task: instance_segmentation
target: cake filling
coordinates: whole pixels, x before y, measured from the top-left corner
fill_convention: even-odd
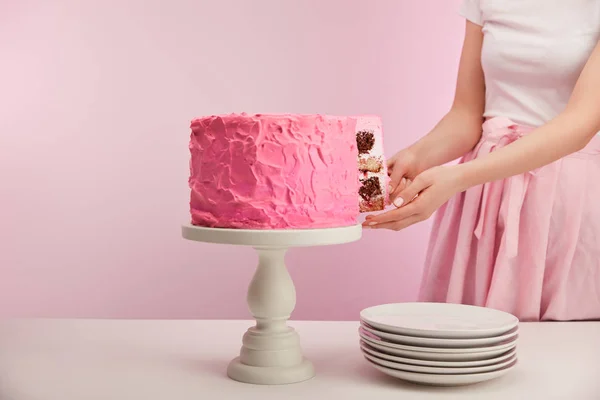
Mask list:
[[[356,137],[358,150],[359,154],[366,154],[370,152],[373,148],[375,143],[375,139],[373,131],[366,131],[364,130],[357,132]]]
[[[387,172],[384,158],[383,147],[381,121],[379,117],[371,116],[364,116],[357,119],[356,134],[356,141],[358,152],[358,169],[360,174],[359,201],[359,207],[361,212],[367,212],[380,211],[385,208],[386,196]]]
[[[359,159],[359,171],[364,172],[369,171],[367,172],[379,173],[383,168],[383,162],[380,157],[370,157],[366,158]]]
[[[366,179],[360,180],[362,185],[359,190],[359,195],[366,201],[370,201],[373,197],[382,195],[381,185],[378,177],[374,176],[376,177],[371,177]]]

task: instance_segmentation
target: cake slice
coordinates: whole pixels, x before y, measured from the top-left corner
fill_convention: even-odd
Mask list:
[[[358,152],[358,164],[360,185],[359,192],[359,204],[360,212],[367,212],[380,211],[385,208],[387,201],[387,187],[388,181],[387,170],[383,150],[383,143],[381,118],[374,116],[363,116],[357,117],[356,132],[356,137]]]

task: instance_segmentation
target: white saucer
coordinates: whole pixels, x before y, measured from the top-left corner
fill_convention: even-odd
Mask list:
[[[382,352],[403,357],[425,360],[442,361],[467,361],[484,360],[496,357],[516,347],[517,343],[516,339],[509,342],[494,346],[478,348],[456,349],[419,347],[402,345],[379,341],[362,332],[360,334],[361,338],[371,346]]]
[[[434,367],[463,368],[461,367],[474,367],[483,366],[500,363],[509,359],[516,355],[516,347],[510,350],[497,357],[495,357],[488,359],[469,361],[443,361],[425,360],[410,358],[396,356],[380,351],[373,345],[361,340],[360,345],[362,350],[379,358],[394,362],[414,365]]]
[[[513,363],[499,370],[475,374],[427,374],[403,371],[389,368],[369,362],[374,367],[387,375],[411,382],[428,385],[437,386],[460,386],[473,384],[482,382],[501,377],[515,368],[517,362],[516,359]]]
[[[517,358],[516,354],[507,360],[496,364],[474,367],[454,367],[450,368],[446,367],[439,367],[421,366],[399,363],[386,360],[373,355],[369,354],[367,350],[363,348],[363,354],[370,362],[386,367],[411,372],[430,374],[469,374],[489,372],[501,369],[513,363]]]
[[[360,313],[361,320],[365,321],[371,326],[382,331],[404,335],[432,338],[452,338],[456,339],[465,338],[483,338],[501,335],[516,327],[519,321],[516,317],[508,313],[489,308],[447,303],[399,303],[397,304],[388,304],[367,308]]]
[[[380,331],[361,323],[363,329],[374,335],[379,339],[383,341],[390,341],[394,343],[428,347],[451,348],[478,347],[482,347],[501,343],[514,338],[519,334],[517,326],[507,333],[503,335],[486,338],[462,339],[434,338],[427,338],[401,335],[397,334]]]

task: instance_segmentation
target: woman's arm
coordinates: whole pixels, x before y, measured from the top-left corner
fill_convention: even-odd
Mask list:
[[[483,36],[480,26],[467,20],[464,41],[459,65],[459,69],[454,100],[451,109],[429,133],[407,149],[403,150],[390,160],[391,178],[390,186],[395,189],[403,177],[412,179],[418,174],[434,166],[445,164],[462,156],[473,148],[480,139],[485,99],[485,90],[483,73],[480,60]]]
[[[523,173],[544,166],[585,147],[600,129],[600,42],[593,51],[580,76],[565,110],[553,120],[516,141],[500,149],[472,161],[458,165],[432,168],[417,176],[414,181],[397,196],[398,209],[367,218],[365,225],[374,228],[384,228],[399,230],[426,219],[452,196],[473,186]]]
[[[481,63],[481,54],[483,35],[480,26],[467,20],[464,41],[460,61],[454,101],[449,112],[431,132],[412,146],[417,154],[426,154],[424,169],[428,169],[434,166],[445,164],[462,156],[469,151],[477,144],[481,137],[483,117],[485,102],[485,89],[484,78]]]
[[[593,51],[580,76],[565,110],[555,118],[530,134],[496,151],[475,160],[458,166],[462,189],[489,182],[502,179],[539,168],[577,151],[583,149],[600,129],[600,42]]]

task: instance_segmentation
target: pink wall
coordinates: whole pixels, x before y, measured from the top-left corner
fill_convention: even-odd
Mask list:
[[[0,314],[26,316],[160,318],[248,318],[245,294],[256,260],[253,250],[187,242],[180,237],[180,224],[188,220],[188,126],[192,116],[235,111],[351,114],[374,113],[383,116],[388,155],[424,134],[450,105],[464,23],[456,14],[459,0],[292,0],[148,1],[144,0],[2,1],[0,7]],[[399,232],[365,232],[364,239],[354,244],[291,251],[287,262],[297,285],[298,301],[294,319],[356,319],[360,308],[379,303],[412,300],[416,297],[428,234],[428,223]]]

